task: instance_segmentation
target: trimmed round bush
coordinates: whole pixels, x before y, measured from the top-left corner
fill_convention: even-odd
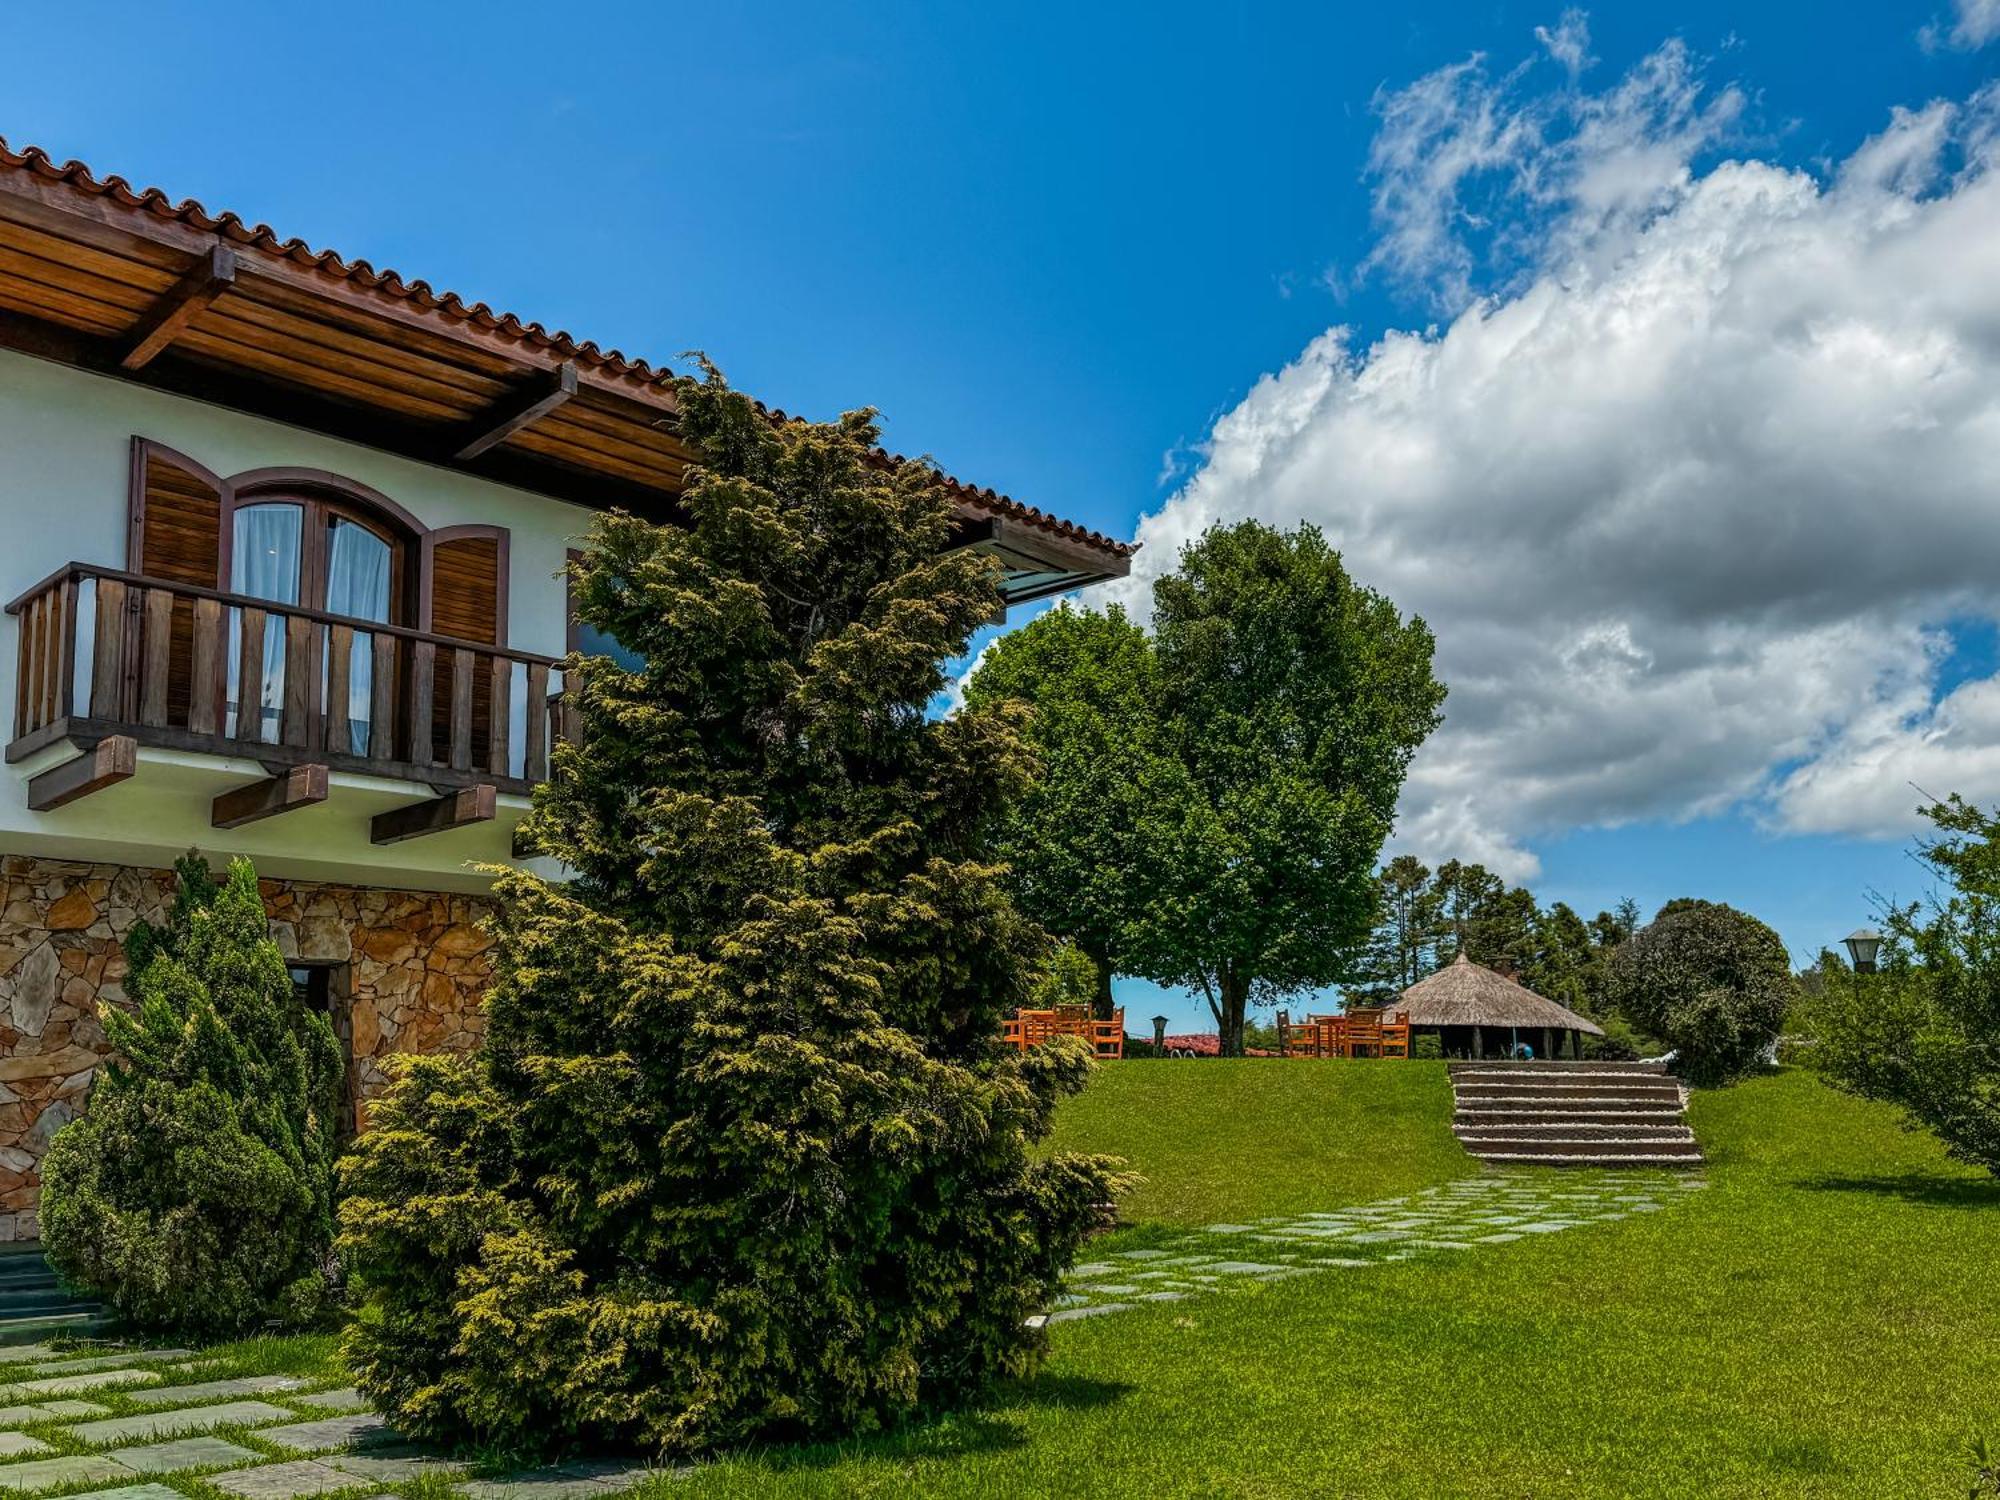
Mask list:
[[[342,1073],[331,1024],[298,1004],[284,959],[272,941],[252,865],[238,860],[219,889],[198,856],[179,860],[177,894],[165,928],[139,923],[127,939],[128,990],[137,1001],[136,1013],[107,1008],[102,1022],[119,1056],[100,1073],[85,1114],[57,1133],[43,1162],[42,1236],[50,1262],[70,1285],[104,1300],[136,1328],[196,1339],[234,1334],[273,1319],[291,1324],[322,1310],[332,1234],[332,1125]]]
[[[1787,951],[1776,933],[1764,923],[1723,903],[1680,899],[1665,906],[1652,922],[1619,947],[1611,961],[1612,994],[1618,1010],[1638,1030],[1664,1040],[1676,1053],[1676,1071],[1693,1084],[1710,1085],[1728,1082],[1757,1067],[1781,1030],[1796,988]]]

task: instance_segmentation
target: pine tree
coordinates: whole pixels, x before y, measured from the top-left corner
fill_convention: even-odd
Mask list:
[[[189,1336],[223,1336],[268,1320],[303,1321],[325,1306],[324,1272],[333,1235],[332,1165],[341,1064],[330,1023],[301,1006],[269,927],[251,865],[239,859],[218,888],[203,860],[191,853],[177,863],[177,891],[164,929],[137,923],[125,943],[136,1013],[106,1007],[103,1026],[120,1059],[106,1065],[84,1115],[57,1134],[44,1161],[43,1237],[51,1261],[69,1283],[104,1299],[134,1327]]]
[[[561,885],[516,870],[501,876],[488,1033],[473,1058],[412,1062],[351,1162],[342,1243],[372,1290],[347,1346],[360,1388],[408,1434],[521,1448],[620,1442],[682,1452],[733,1440],[862,1432],[1031,1369],[1044,1336],[1028,1326],[1119,1180],[1105,1159],[1036,1154],[1059,1098],[1081,1086],[1091,1063],[1074,1042],[1003,1056],[995,1044],[1004,1012],[1025,1000],[1047,942],[1010,904],[987,850],[999,818],[1030,775],[1012,707],[929,718],[943,668],[1000,603],[992,561],[950,544],[952,509],[933,470],[878,460],[872,411],[823,425],[775,424],[712,372],[680,383],[682,433],[706,459],[683,496],[684,529],[613,514],[598,524],[574,576],[579,617],[639,654],[640,670],[589,657],[570,669],[581,733],[559,749],[524,833],[574,873]]]

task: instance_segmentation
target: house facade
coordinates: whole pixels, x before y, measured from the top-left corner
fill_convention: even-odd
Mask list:
[[[303,996],[328,1013],[349,1057],[349,1124],[362,1128],[391,1054],[467,1047],[477,1038],[487,965],[482,866],[514,860],[513,834],[564,724],[562,659],[573,651],[614,650],[571,617],[565,563],[596,511],[615,506],[671,525],[690,454],[678,438],[670,377],[648,364],[323,250],[0,141],[0,591],[0,705],[10,712],[0,797],[0,1241],[35,1238],[40,1158],[54,1132],[81,1110],[107,1050],[98,1009],[126,1003],[121,939],[168,899],[171,860],[193,847],[218,866],[238,854],[256,861],[276,935]],[[1130,547],[991,492],[953,481],[959,539],[1002,559],[1011,604],[1125,573]]]

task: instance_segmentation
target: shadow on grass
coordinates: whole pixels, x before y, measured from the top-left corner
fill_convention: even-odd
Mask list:
[[[715,1455],[722,1459],[749,1463],[773,1472],[829,1468],[861,1460],[896,1464],[944,1460],[1019,1449],[1028,1442],[1020,1415],[1028,1408],[1080,1413],[1111,1407],[1137,1389],[1124,1383],[1045,1373],[1019,1383],[1001,1387],[980,1405],[867,1437],[828,1443],[765,1447]]]
[[[1802,1180],[1798,1185],[1810,1191],[1843,1192],[1898,1198],[1908,1202],[1948,1208],[1989,1209],[2000,1207],[2000,1180],[1944,1176],[1927,1170],[1867,1175],[1825,1175]]]

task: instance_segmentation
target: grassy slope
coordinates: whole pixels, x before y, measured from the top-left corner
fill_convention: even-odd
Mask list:
[[[1887,1111],[1832,1095],[1807,1075],[1788,1073],[1695,1101],[1712,1186],[1659,1215],[1444,1258],[1314,1277],[1062,1326],[1045,1374],[986,1411],[835,1449],[778,1450],[710,1466],[676,1488],[677,1495],[1198,1496],[1893,1496],[1964,1493],[1966,1433],[2000,1425],[2000,1186],[1948,1163],[1929,1141],[1900,1132]],[[1132,1065],[1108,1070],[1063,1123],[1064,1145],[1122,1152],[1153,1179],[1130,1212],[1181,1223],[1359,1201],[1455,1174],[1434,1069],[1249,1062]],[[1436,1115],[1408,1110],[1426,1092],[1436,1096]]]
[[[1418,1062],[1385,1067],[1366,1062],[1292,1066],[1252,1059],[1136,1061],[1100,1070],[1088,1091],[1065,1107],[1052,1143],[1058,1149],[1120,1154],[1148,1179],[1121,1207],[1125,1219],[1197,1226],[1248,1214],[1293,1213],[1407,1192],[1469,1173],[1474,1165],[1449,1131],[1451,1093],[1443,1063]]]

